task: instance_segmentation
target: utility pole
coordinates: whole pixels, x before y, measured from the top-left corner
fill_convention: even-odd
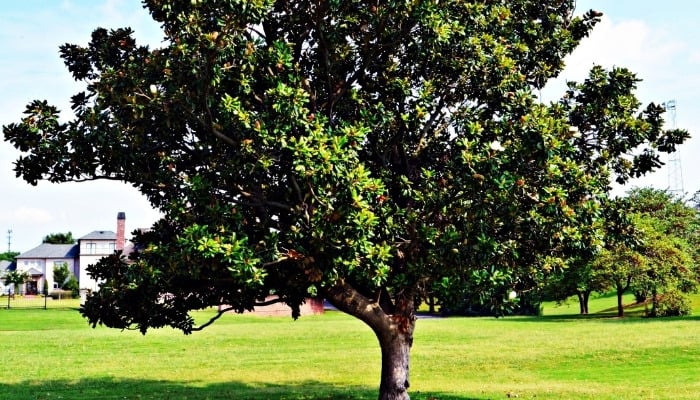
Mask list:
[[[7,248],[8,254],[11,250],[11,241],[12,233],[13,233],[12,229],[8,229],[7,234],[7,240],[8,238],[7,245],[8,246]]]
[[[683,181],[682,167],[681,163],[680,150],[676,148],[676,151],[668,154],[668,191],[673,195],[679,198],[685,196]],[[676,100],[672,99],[662,104],[669,114],[671,129],[676,129]]]

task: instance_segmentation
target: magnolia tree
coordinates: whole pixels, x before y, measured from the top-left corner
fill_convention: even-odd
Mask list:
[[[41,100],[30,103],[21,122],[4,127],[4,135],[21,153],[14,170],[29,183],[109,179],[131,183],[164,215],[149,231],[136,236],[139,250],[129,264],[116,254],[89,269],[102,284],[81,310],[92,324],[141,329],[173,325],[188,334],[209,324],[196,326],[188,311],[218,305],[240,312],[272,300],[287,303],[295,318],[305,297],[318,295],[367,324],[377,336],[382,354],[380,399],[407,399],[416,302],[421,289],[437,283],[448,288],[467,284],[473,294],[499,311],[518,300],[509,293],[531,289],[568,254],[598,241],[595,226],[600,199],[608,190],[612,172],[622,181],[660,165],[658,151],[671,151],[688,136],[685,132],[662,130],[662,107],[652,104],[642,109],[632,93],[638,81],[628,70],[595,68],[584,83],[572,83],[560,102],[542,105],[533,93],[563,69],[563,60],[591,30],[602,14],[591,11],[573,18],[574,1],[399,1],[145,0],[144,5],[161,27],[165,37],[161,49],[137,45],[131,29],[95,30],[87,46],[65,44],[60,53],[75,80],[86,83],[86,89],[72,97],[73,120],[59,121],[57,109]]]

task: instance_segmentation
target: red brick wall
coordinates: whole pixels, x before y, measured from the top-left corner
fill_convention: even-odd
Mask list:
[[[254,313],[254,314],[264,316],[291,316],[291,310],[285,303],[276,303],[271,305],[262,307],[256,307]],[[324,306],[323,299],[319,298],[307,298],[305,303],[300,306],[301,315],[309,315],[322,314],[324,311]],[[274,297],[269,297],[268,300],[272,299]],[[221,306],[222,309],[224,306]]]

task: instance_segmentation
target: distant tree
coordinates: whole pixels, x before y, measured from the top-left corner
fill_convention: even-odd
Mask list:
[[[76,277],[72,274],[71,274],[67,281],[65,283],[62,287],[63,290],[70,290],[72,294],[72,297],[75,298],[79,296],[79,283]]]
[[[54,281],[59,287],[63,289],[69,278],[72,275],[68,267],[68,264],[64,262],[59,266],[55,266],[53,272],[53,277]]]
[[[617,293],[619,317],[625,315],[621,297],[629,290],[635,291],[639,300],[651,299],[652,305],[650,315],[657,315],[660,300],[666,292],[673,293],[674,301],[682,301],[682,293],[695,292],[700,276],[699,259],[697,250],[699,221],[697,211],[664,191],[648,188],[637,188],[630,191],[623,204],[628,208],[624,212],[628,213],[630,226],[626,230],[627,236],[619,234],[611,239],[605,249],[594,257],[592,264],[592,275],[609,284]]]
[[[559,302],[563,302],[575,295],[579,305],[579,314],[586,315],[589,311],[588,307],[590,296],[594,291],[600,291],[604,286],[592,273],[592,268],[591,263],[592,257],[584,256],[579,257],[573,257],[567,260],[563,268],[555,273],[551,274],[543,288],[541,294],[545,300],[555,300]]]
[[[629,216],[629,208],[625,199],[615,198],[607,198],[601,204],[601,214],[599,219],[593,223],[601,236],[601,242],[600,246],[582,249],[566,260],[565,267],[550,275],[547,280],[543,290],[543,296],[549,300],[565,301],[572,296],[576,296],[579,302],[580,314],[588,314],[588,304],[591,293],[609,291],[612,286],[619,288],[624,279],[617,284],[617,280],[600,273],[600,265],[596,264],[604,261],[608,255],[613,256],[617,253],[611,249],[622,246],[626,249],[634,249],[639,241]],[[614,264],[613,269],[621,266]],[[616,272],[624,275],[623,271]],[[614,276],[619,279],[619,274]],[[613,286],[610,282],[616,282]],[[620,296],[619,301],[623,301]]]
[[[71,231],[66,233],[51,233],[44,237],[42,243],[59,244],[74,244],[75,240],[73,237]]]
[[[635,188],[628,195],[632,212],[639,216],[648,239],[644,246],[647,260],[650,264],[646,274],[635,287],[635,291],[650,299],[652,303],[651,316],[659,315],[660,301],[673,297],[675,302],[688,300],[684,293],[695,292],[700,281],[700,215],[698,210],[679,198],[666,191],[650,188]]]
[[[617,313],[618,317],[624,317],[624,309],[623,296],[632,286],[634,279],[639,279],[646,271],[647,266],[645,257],[633,247],[619,243],[613,243],[596,255],[589,264],[589,277],[596,277],[601,284],[597,287],[600,292],[605,291],[611,288],[615,290],[617,299]]]
[[[23,284],[29,280],[29,275],[27,272],[14,270],[15,271],[9,271],[5,272],[4,279],[4,285],[14,285],[14,293],[19,295],[20,291],[19,286]]]
[[[8,251],[6,252],[0,253],[0,261],[9,261],[13,262],[16,261],[16,257],[21,253],[18,252]]]
[[[643,107],[633,94],[639,79],[626,68],[594,68],[584,82],[571,82],[560,103],[542,104],[534,93],[563,70],[564,61],[602,16],[594,10],[574,17],[574,0],[438,1],[143,1],[164,32],[162,48],[138,46],[130,29],[95,29],[87,46],[66,44],[59,50],[70,73],[87,88],[72,97],[73,120],[61,122],[56,108],[43,101],[30,102],[20,122],[3,127],[4,136],[22,153],[15,163],[15,172],[33,185],[43,179],[56,182],[108,179],[126,181],[142,192],[165,217],[135,239],[141,249],[129,264],[115,254],[88,269],[101,286],[80,310],[90,323],[146,331],[152,327],[173,326],[187,333],[204,328],[216,319],[197,325],[188,311],[224,304],[223,310],[245,311],[272,300],[288,303],[295,318],[306,296],[322,295],[339,309],[365,322],[377,336],[382,356],[380,399],[408,399],[410,350],[414,339],[416,299],[436,281],[457,289],[468,287],[469,295],[499,313],[514,303],[510,294],[535,288],[568,256],[599,241],[594,225],[613,173],[622,182],[660,166],[660,153],[671,151],[689,136],[684,130],[663,130],[663,107],[653,104]]]

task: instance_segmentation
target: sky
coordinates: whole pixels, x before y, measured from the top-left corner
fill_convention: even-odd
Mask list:
[[[567,68],[558,79],[548,84],[541,94],[544,99],[556,99],[564,90],[566,80],[583,81],[592,65],[627,67],[643,80],[638,87],[637,95],[643,103],[676,101],[675,127],[686,129],[694,136],[681,147],[672,165],[683,167],[669,178],[669,168],[665,167],[649,176],[631,182],[627,187],[615,189],[616,194],[622,194],[632,186],[651,186],[661,189],[683,190],[690,195],[700,189],[700,54],[700,30],[696,23],[700,2],[696,0],[578,0],[576,14],[592,9],[604,12],[603,20],[593,32],[567,60]],[[0,126],[19,121],[26,104],[35,99],[45,99],[63,110],[70,110],[69,97],[83,89],[70,76],[58,55],[58,47],[63,43],[86,44],[95,27],[114,28],[129,26],[134,30],[138,42],[158,47],[163,35],[138,0],[24,0],[3,2],[0,11]],[[20,154],[8,143],[0,140],[0,251],[26,251],[36,247],[47,234],[70,231],[77,238],[96,230],[116,230],[117,212],[125,212],[127,231],[150,226],[160,216],[137,191],[128,185],[114,182],[95,182],[52,184],[44,181],[33,187],[14,175],[13,163]],[[71,115],[65,111],[62,116],[67,119]],[[676,182],[682,177],[681,188]]]

